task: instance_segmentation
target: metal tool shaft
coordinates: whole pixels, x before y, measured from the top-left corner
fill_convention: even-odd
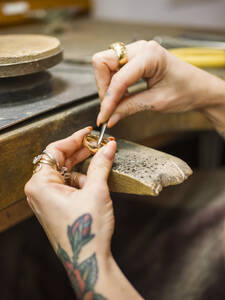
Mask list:
[[[99,146],[101,144],[105,131],[107,127],[107,123],[104,123],[102,126],[100,134],[97,145]]]

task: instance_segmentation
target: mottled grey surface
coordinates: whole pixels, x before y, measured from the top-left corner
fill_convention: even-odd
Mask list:
[[[117,149],[111,173],[108,181],[111,192],[139,195],[145,195],[158,196],[164,187],[180,184],[186,180],[193,172],[186,162],[176,157],[157,150],[124,140],[120,139],[117,139]],[[82,173],[86,173],[92,158],[89,158],[80,165],[79,171]],[[98,131],[91,132],[96,135],[100,135]],[[108,137],[107,133],[104,137]]]
[[[113,168],[114,171],[125,175],[130,177],[146,186],[150,187],[152,191],[152,195],[156,196],[162,191],[163,187],[180,184],[188,178],[192,173],[191,168],[182,160],[176,157],[151,148],[139,145],[129,142],[125,140],[117,140],[118,146],[118,150],[115,157]],[[142,194],[139,190],[139,192],[135,194]]]
[[[92,69],[90,66],[81,66],[63,63],[47,72],[20,77],[16,78],[0,79],[0,131],[5,128],[48,111],[50,111],[61,106],[77,102],[97,93],[97,90]]]

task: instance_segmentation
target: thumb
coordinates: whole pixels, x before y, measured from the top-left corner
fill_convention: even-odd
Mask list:
[[[95,185],[108,183],[107,182],[107,180],[112,167],[115,154],[117,145],[115,141],[110,141],[110,142],[100,149],[95,155],[92,159],[88,169],[87,175],[87,179],[86,184],[87,186],[95,184]]]

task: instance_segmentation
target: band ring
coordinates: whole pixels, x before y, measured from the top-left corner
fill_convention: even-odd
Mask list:
[[[43,154],[47,155],[48,158],[54,162],[58,170],[59,169],[60,169],[59,163],[58,162],[53,155],[46,150],[45,151],[44,149]]]
[[[33,159],[34,170],[33,168],[33,174],[34,174],[41,170],[43,164],[49,165],[51,167],[55,170],[59,172],[63,178],[65,184],[70,185],[71,179],[71,174],[65,166],[64,165],[61,169],[58,162],[51,153],[50,153],[45,150],[39,155],[37,156]]]
[[[119,66],[121,67],[127,63],[128,61],[128,56],[126,46],[123,42],[115,42],[117,43],[112,43],[109,48],[110,49],[114,50],[114,51],[116,54],[118,58],[119,62]]]

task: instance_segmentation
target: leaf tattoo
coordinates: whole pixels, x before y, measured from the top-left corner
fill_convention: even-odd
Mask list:
[[[74,255],[73,258],[74,263],[77,262],[79,253],[84,245],[94,238],[94,237],[95,236],[90,234],[90,230],[92,221],[91,215],[87,214],[78,218],[72,225],[73,226],[68,226],[68,235],[73,252]]]
[[[70,243],[72,249],[73,255],[72,260],[63,248],[59,244],[57,253],[63,264],[72,283],[72,287],[73,287],[79,299],[84,300],[107,300],[101,294],[95,293],[94,288],[98,278],[98,266],[95,252],[92,256],[91,256],[79,264],[78,261],[79,255],[83,246],[92,240],[96,236],[91,233],[92,218],[90,214],[85,214],[80,217],[70,226],[68,226],[68,230],[67,232]]]

